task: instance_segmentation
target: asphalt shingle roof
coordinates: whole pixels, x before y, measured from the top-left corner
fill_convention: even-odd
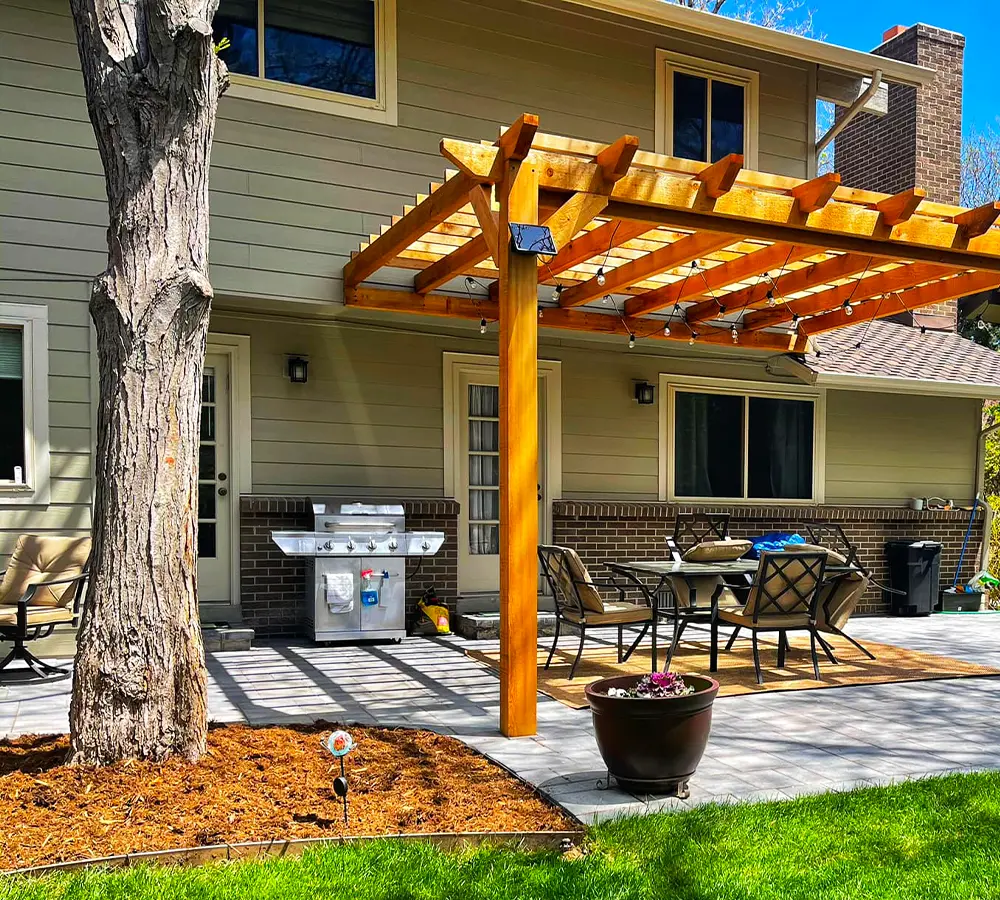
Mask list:
[[[836,375],[897,378],[925,382],[980,384],[1000,386],[1000,353],[989,350],[955,333],[928,331],[922,335],[919,328],[887,321],[874,320],[870,323],[861,323],[819,335],[816,342],[821,352],[820,356],[810,352],[805,360],[806,364],[820,375]]]

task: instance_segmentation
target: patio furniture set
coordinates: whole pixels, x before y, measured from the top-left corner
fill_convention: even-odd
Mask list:
[[[847,640],[870,659],[876,658],[843,630],[870,583],[886,591],[892,590],[874,582],[868,569],[860,562],[857,548],[839,525],[824,523],[801,527],[810,543],[787,544],[783,550],[763,550],[758,559],[747,558],[752,542],[729,537],[729,514],[679,514],[667,542],[667,559],[606,563],[608,581],[595,581],[573,548],[545,545],[538,547],[541,570],[551,590],[556,610],[555,638],[544,668],[550,667],[563,625],[580,631],[579,649],[568,674],[572,680],[582,657],[587,629],[618,628],[618,663],[627,661],[648,632],[651,636],[651,670],[658,671],[658,632],[661,621],[673,628],[663,671],[667,671],[689,624],[702,624],[710,627],[710,672],[718,671],[720,627],[731,629],[724,651],[730,652],[743,631],[749,634],[757,683],[763,684],[758,635],[774,632],[778,637],[778,668],[785,668],[789,632],[805,632],[809,637],[814,678],[820,680],[819,651],[833,664],[839,663],[828,637],[832,635]],[[624,646],[625,626],[642,627],[626,651]],[[603,599],[601,589],[617,594],[614,603]],[[639,596],[640,602],[629,602],[630,593]]]

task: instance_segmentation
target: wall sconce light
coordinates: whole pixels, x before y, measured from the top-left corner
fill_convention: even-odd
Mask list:
[[[655,390],[654,385],[644,381],[634,383],[634,398],[639,405],[652,405],[655,400]]]
[[[307,383],[308,377],[308,360],[298,356],[288,358],[288,374],[289,378],[292,383],[303,384]]]

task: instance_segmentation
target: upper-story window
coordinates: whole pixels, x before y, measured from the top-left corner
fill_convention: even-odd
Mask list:
[[[731,153],[743,154],[747,168],[756,168],[757,144],[758,73],[657,50],[656,131],[657,152],[688,159],[712,163]]]
[[[219,52],[232,74],[232,95],[395,124],[395,0],[310,0],[309,4],[290,0],[222,0],[214,21],[215,40],[228,42]]]

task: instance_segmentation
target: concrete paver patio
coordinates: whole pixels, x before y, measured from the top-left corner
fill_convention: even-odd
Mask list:
[[[678,807],[715,800],[779,798],[957,771],[1000,767],[1000,676],[749,695],[718,699],[708,752],[691,785],[691,800],[636,797],[615,789],[599,791],[596,783],[605,773],[591,731],[589,710],[573,710],[540,694],[538,736],[509,741],[498,734],[498,680],[488,668],[465,655],[463,639],[410,639],[399,645],[317,646],[304,642],[270,643],[248,652],[210,653],[210,714],[214,722],[246,721],[255,724],[331,720],[425,727],[455,735],[537,786],[586,822],[622,813]],[[855,637],[934,652],[1000,668],[1000,614],[934,616],[922,619],[858,619],[850,628]],[[15,670],[4,673],[0,691],[0,737],[67,730],[70,680],[27,681]]]

